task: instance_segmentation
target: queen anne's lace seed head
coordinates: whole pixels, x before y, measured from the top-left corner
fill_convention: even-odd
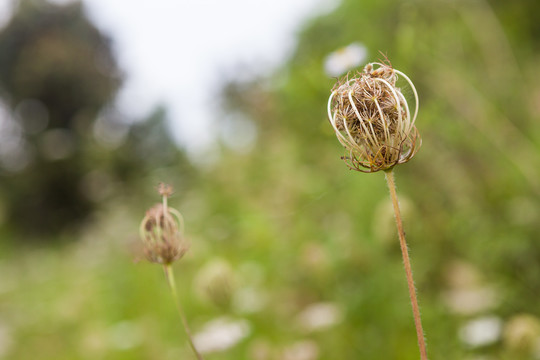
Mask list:
[[[155,205],[147,211],[140,225],[140,235],[144,245],[144,252],[147,259],[151,262],[167,265],[181,258],[189,249],[189,245],[183,234],[183,219],[181,214],[176,209],[172,208],[167,205],[167,198],[172,194],[172,187],[162,184],[157,188],[163,198],[163,202]]]
[[[395,165],[407,162],[415,155],[421,144],[421,139],[419,133],[414,125],[418,110],[418,98],[416,90],[410,79],[403,73],[384,63],[370,63],[365,66],[363,72],[358,72],[350,79],[350,74],[335,85],[328,102],[328,115],[337,137],[346,150],[346,154],[343,158],[351,169],[364,172],[375,172],[381,170],[389,170]],[[396,84],[398,79],[398,74],[404,78],[412,90],[415,100],[414,112],[412,115],[406,99]]]

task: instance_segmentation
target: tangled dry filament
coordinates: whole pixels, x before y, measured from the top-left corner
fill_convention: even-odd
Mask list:
[[[414,156],[421,144],[421,139],[414,124],[418,113],[418,95],[412,82],[405,74],[383,63],[371,63],[366,65],[363,72],[357,72],[353,78],[349,80],[349,75],[337,83],[328,101],[328,117],[339,141],[346,148],[346,154],[343,158],[351,169],[364,172],[375,172],[381,170],[387,170],[398,164],[407,162]],[[412,116],[407,101],[400,89],[396,85],[399,75],[404,78],[413,92],[415,101],[414,113]]]

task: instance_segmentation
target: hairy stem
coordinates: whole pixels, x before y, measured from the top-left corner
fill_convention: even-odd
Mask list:
[[[173,270],[170,264],[166,264],[164,267],[164,271],[176,306],[188,339],[189,344],[192,349],[198,360],[205,360],[196,348],[192,336],[191,331],[188,324],[182,308],[178,297],[176,287]]]
[[[421,319],[412,272],[405,235],[403,227],[395,183],[392,169],[385,171],[385,175],[393,205],[400,244],[404,265],[408,286],[418,341],[421,358],[421,360],[428,360],[424,335],[422,326]]]

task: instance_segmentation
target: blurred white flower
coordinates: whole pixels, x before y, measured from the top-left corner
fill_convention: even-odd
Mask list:
[[[221,317],[211,321],[204,326],[203,330],[194,335],[194,342],[198,350],[202,353],[208,353],[222,351],[232,347],[250,334],[251,330],[249,323],[245,320],[233,320],[225,317]]]
[[[333,77],[337,77],[354,68],[362,64],[365,60],[367,56],[367,49],[362,43],[354,42],[347,46],[339,49],[329,54],[326,58],[324,64],[324,69],[327,75]]]
[[[452,312],[463,315],[470,315],[479,313],[483,311],[495,308],[499,304],[499,299],[496,290],[489,286],[484,286],[470,289],[453,289],[444,293],[443,298],[446,304]]]
[[[501,336],[503,323],[501,319],[495,316],[487,316],[485,317],[481,317],[470,321],[461,328],[459,334],[462,341],[469,346],[474,347],[480,347],[493,344],[499,340]]]
[[[311,331],[322,330],[337,324],[341,321],[343,317],[342,312],[334,303],[315,303],[306,308],[298,315],[297,320],[301,328],[307,331]]]
[[[282,360],[315,360],[319,358],[319,349],[318,344],[311,340],[306,340],[304,341],[299,341],[284,349]]]
[[[498,290],[493,286],[484,283],[482,274],[475,265],[461,260],[454,260],[446,267],[445,276],[448,289],[442,293],[442,299],[452,312],[463,315],[472,315],[491,310],[498,306],[500,302],[500,295]]]

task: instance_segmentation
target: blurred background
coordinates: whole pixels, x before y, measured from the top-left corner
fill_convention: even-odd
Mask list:
[[[326,119],[326,102],[336,78],[348,70],[388,56],[394,67],[408,74],[417,87],[421,105],[417,124],[424,146],[412,161],[395,169],[431,360],[540,359],[540,2],[532,0],[410,0],[311,0],[275,1],[270,5],[241,0],[107,2],[99,0],[83,1],[2,0],[0,8],[0,359],[192,359],[160,267],[140,260],[138,225],[146,209],[160,200],[154,187],[161,181],[172,184],[176,191],[169,203],[183,213],[192,250],[175,267],[181,299],[197,341],[207,359],[300,360],[333,359],[418,359],[417,343],[391,207],[383,175],[351,172],[340,159],[343,151]]]

